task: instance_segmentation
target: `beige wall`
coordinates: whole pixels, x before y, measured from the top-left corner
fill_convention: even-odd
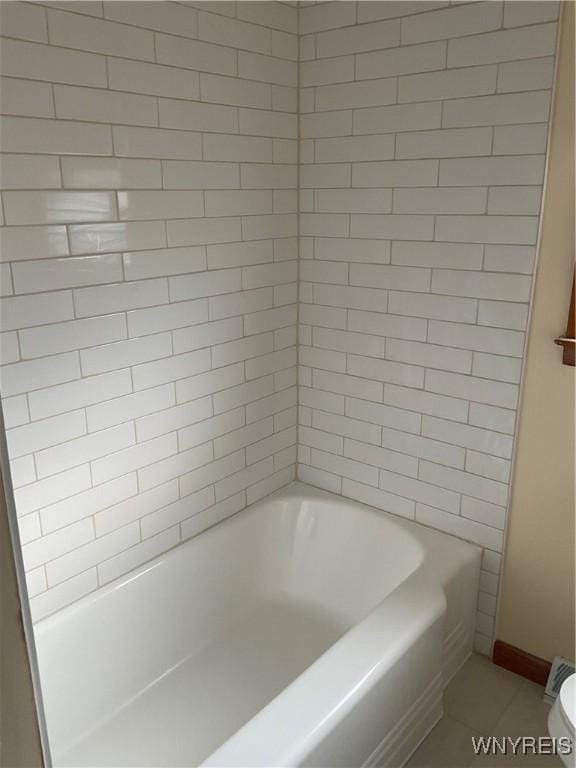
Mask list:
[[[0,767],[5,768],[36,767],[42,765],[35,707],[26,646],[23,637],[19,615],[20,608],[2,479],[0,475]]]
[[[542,228],[542,236],[530,332],[512,497],[503,582],[496,638],[550,661],[556,653],[574,659],[574,368],[561,365],[562,351],[552,340],[565,331],[574,261],[574,2],[564,2],[558,76],[553,118],[548,180]]]

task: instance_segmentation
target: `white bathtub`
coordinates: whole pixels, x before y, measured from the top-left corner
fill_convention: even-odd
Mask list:
[[[36,625],[36,639],[54,766],[292,766],[401,766],[441,715],[441,688],[471,652],[480,558],[479,548],[345,499],[296,483],[225,521],[133,573]]]

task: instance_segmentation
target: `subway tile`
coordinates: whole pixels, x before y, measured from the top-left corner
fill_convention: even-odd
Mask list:
[[[443,2],[433,2],[429,0],[372,0],[372,2],[359,4],[357,14],[359,23],[368,22],[380,19],[384,19],[407,16],[424,11],[430,11],[445,7],[449,4],[447,0]]]
[[[240,129],[240,133],[256,136],[281,137],[288,139],[297,139],[298,123],[296,115],[289,114],[275,111],[250,109],[239,109]]]
[[[398,161],[391,161],[355,164],[352,167],[352,187],[403,187],[436,186],[438,175],[438,160],[414,160]]]
[[[186,129],[196,131],[215,131],[223,133],[238,133],[238,115],[236,109],[224,106],[190,102],[179,99],[159,99],[159,123],[161,128],[172,128],[180,130]]]
[[[0,371],[0,378],[4,397],[49,387],[53,385],[61,385],[65,382],[69,382],[80,377],[80,370],[77,351],[64,354],[40,359],[4,365]],[[72,410],[74,406],[66,407],[62,410]]]
[[[206,270],[206,253],[204,247],[181,247],[157,250],[150,250],[123,254],[125,276],[127,280],[139,280],[147,278],[166,277],[171,275],[196,272]],[[155,227],[155,223],[144,223],[140,226],[146,227],[151,225]]]
[[[28,189],[32,187],[36,189],[53,189],[61,186],[61,182],[58,158],[49,156],[25,155],[15,155],[3,154],[0,158],[0,188],[5,189]]]
[[[97,256],[85,256],[72,258],[22,262],[13,266],[13,275],[16,291],[29,293],[63,289],[73,287],[114,282],[122,279],[122,269],[119,254],[102,254]]]
[[[417,477],[418,460],[416,457],[406,455],[395,450],[390,450],[386,447],[382,448],[347,438],[344,441],[344,456],[360,462],[364,465],[377,467],[411,477]]]
[[[359,81],[347,84],[327,85],[320,86],[315,88],[316,111],[321,111],[345,109],[353,109],[391,104],[396,102],[397,85],[395,77],[375,80],[365,81]]]
[[[473,475],[468,472],[440,466],[426,461],[420,461],[419,477],[431,483],[493,503],[505,506],[507,497],[507,487],[504,483],[500,483]]]
[[[93,482],[97,485],[112,479],[154,464],[178,452],[178,446],[177,437],[173,432],[132,446],[125,449],[112,452],[92,462],[92,470]]]
[[[19,333],[22,358],[29,358],[42,357],[87,347],[108,343],[126,338],[126,322],[123,314],[115,314],[108,317],[101,317],[71,321],[24,330]]]
[[[490,186],[505,185],[534,185],[542,183],[544,172],[544,157],[524,156],[520,155],[513,157],[492,157],[440,160],[440,186],[468,186],[485,185]]]
[[[470,408],[470,424],[483,428],[492,429],[506,434],[513,435],[515,427],[516,415],[515,411],[489,405],[477,403],[471,403]]]
[[[425,388],[429,391],[486,404],[512,409],[516,407],[518,398],[518,387],[512,384],[497,382],[470,376],[431,370],[427,370]]]
[[[344,111],[303,115],[300,116],[300,135],[301,139],[321,138],[337,136],[345,136],[352,133],[353,118],[353,114],[351,110],[344,110]],[[364,132],[371,133],[377,132],[372,130],[365,131],[357,130],[356,133],[360,133]]]
[[[472,368],[472,352],[465,350],[445,347],[433,344],[405,341],[389,338],[386,342],[386,359],[417,365],[462,373],[470,373]]]
[[[5,332],[0,334],[0,363],[2,365],[18,361],[20,358],[20,353],[18,341],[18,337],[16,332]]]
[[[196,40],[187,39],[161,34],[155,35],[156,43],[156,59],[158,63],[175,67],[226,75],[236,75],[236,52],[232,49]],[[181,35],[181,31],[174,30],[175,34]]]
[[[387,264],[390,263],[390,243],[379,239],[374,240],[355,238],[338,239],[332,238],[315,238],[315,257],[321,260]]]
[[[76,601],[98,588],[98,581],[96,569],[92,568],[42,593],[31,599],[30,606],[33,621],[38,621]]]
[[[117,371],[61,383],[57,386],[49,386],[57,382],[46,380],[38,385],[39,387],[28,395],[31,417],[35,420],[62,413],[130,393],[132,389],[130,372],[126,370]],[[54,366],[55,358],[45,359],[36,362],[49,362]],[[76,362],[76,354],[72,359]]]
[[[338,56],[355,53],[398,46],[400,42],[400,21],[388,21],[376,22],[369,25],[356,26],[344,29],[318,33],[316,43],[317,54],[319,58]],[[385,68],[380,71],[387,71]]]
[[[524,334],[514,331],[453,323],[435,322],[429,322],[428,338],[431,342],[479,351],[490,352],[515,357],[522,357],[524,341]]]
[[[19,488],[15,491],[15,497],[17,513],[20,516],[67,498],[72,498],[77,494],[89,488],[91,483],[89,464],[83,465],[45,479],[37,481]]]
[[[191,132],[149,128],[137,128],[121,126],[112,126],[112,132],[115,155],[121,157],[130,157],[152,159],[170,159],[197,160],[202,158],[201,134]]]
[[[36,462],[38,474],[40,478],[71,468],[107,455],[114,451],[134,444],[134,429],[132,424],[124,424],[112,428],[83,436],[54,447],[48,448],[36,453]]]
[[[168,189],[217,189],[236,188],[240,186],[238,166],[228,163],[183,161],[173,161],[167,160],[162,163],[164,187]]]
[[[22,117],[1,117],[0,122],[4,152],[74,155],[80,154],[109,155],[113,152],[109,126],[88,124],[79,122],[44,120]]]
[[[224,435],[243,426],[245,421],[244,412],[243,407],[235,410],[230,411],[197,422],[191,425],[183,427],[178,433],[178,444],[180,450],[186,450]]]
[[[183,540],[193,537],[207,528],[223,520],[241,510],[246,506],[246,491],[242,491],[232,496],[202,512],[194,516],[183,521],[180,526]]]
[[[447,187],[432,189],[407,188],[394,190],[393,210],[395,213],[442,214],[462,213],[475,214],[485,213],[487,193],[485,189],[470,187]]]
[[[63,187],[78,189],[117,189],[128,188],[133,189],[144,188],[159,189],[162,185],[161,163],[155,160],[139,160],[115,158],[73,157],[62,157],[62,162]]]
[[[141,526],[144,539],[148,539],[153,536],[157,537],[159,531],[172,530],[171,526],[195,516],[210,507],[214,502],[214,489],[210,487],[188,496],[149,514],[142,519]]]
[[[312,424],[315,430],[322,430],[333,435],[338,435],[375,446],[381,444],[381,428],[376,424],[367,424],[366,422],[348,417],[315,410],[312,416]],[[379,462],[373,461],[367,463],[376,464]],[[337,453],[343,453],[340,449]]]
[[[342,482],[342,495],[356,500],[360,502],[409,519],[414,519],[415,511],[415,505],[413,501],[386,492],[357,482],[351,479],[344,478]]]
[[[378,467],[372,466],[333,454],[324,452],[317,449],[313,449],[311,458],[312,464],[315,468],[321,469],[343,477],[344,478],[353,479],[364,484],[376,487],[378,486]]]
[[[72,254],[85,254],[126,250],[133,250],[141,248],[160,248],[166,245],[165,228],[163,222],[122,222],[108,224],[74,225],[68,228]]]
[[[181,403],[214,393],[220,392],[225,389],[234,387],[244,380],[243,373],[243,367],[240,363],[224,368],[193,376],[176,382],[177,403]]]
[[[379,473],[379,489],[424,504],[430,504],[440,509],[457,514],[459,510],[459,495],[453,491],[419,480],[394,473],[382,468]]]
[[[348,310],[348,326],[350,330],[398,338],[404,338],[419,341],[425,341],[427,324],[425,320],[418,318],[410,318],[375,312]]]
[[[42,42],[48,42],[46,19],[46,11],[42,6],[22,3],[8,3],[0,7],[0,23],[3,35],[10,38],[20,38]]]
[[[484,252],[484,267],[489,272],[519,272],[524,274],[531,275],[536,257],[536,250],[533,246],[527,245],[486,245]]]
[[[379,360],[372,357],[365,357],[349,354],[347,358],[347,372],[350,374],[367,378],[367,379],[388,382],[395,384],[419,388],[423,387],[424,381],[424,372],[422,368],[412,365],[407,365],[387,360]]]
[[[89,432],[93,432],[135,419],[139,418],[174,405],[175,400],[174,387],[170,384],[127,395],[90,406],[85,410]],[[137,428],[137,434],[139,442],[149,437],[143,438]]]
[[[99,19],[85,17],[54,9],[48,9],[47,13],[48,21],[48,27],[51,45],[74,48],[111,55],[125,56],[130,58],[154,60],[154,41],[152,33],[129,26]]]
[[[48,45],[12,40],[7,38],[2,40],[2,75],[29,79],[92,86],[106,87],[106,62],[104,57],[91,53],[70,50],[52,45]]]
[[[488,207],[487,212],[490,214],[498,214],[529,215],[538,216],[540,212],[540,207],[542,195],[542,190],[540,186],[511,186],[509,187],[500,187],[489,190],[488,197]]]
[[[187,37],[197,37],[197,14],[195,10],[182,4],[175,4],[168,6],[161,6],[155,3],[148,3],[141,8],[133,6],[131,2],[114,0],[113,2],[104,2],[104,17],[133,26],[142,27],[165,32],[170,32]]]
[[[106,584],[174,547],[180,542],[180,538],[178,526],[174,526],[150,538],[133,546],[97,565],[99,584]]]
[[[523,331],[527,328],[528,316],[528,304],[522,304],[499,301],[479,301],[478,323],[484,325],[513,329]]]
[[[96,488],[92,488],[76,495],[45,507],[40,512],[43,533],[48,534],[69,525],[96,514],[130,497],[134,497],[137,492],[136,475],[132,473],[111,481]]]
[[[510,436],[487,429],[453,422],[424,415],[422,423],[422,434],[439,440],[444,440],[452,444],[479,451],[495,456],[511,459],[513,442]],[[472,404],[473,409],[477,404]],[[472,415],[470,420],[472,424]]]
[[[466,471],[479,476],[507,484],[510,479],[510,475],[511,463],[506,460],[492,457],[482,453],[478,453],[471,451],[467,451],[466,460]]]
[[[22,547],[22,553],[25,569],[29,570],[60,556],[89,541],[94,538],[91,521],[85,520],[68,527],[64,530],[47,535]]]
[[[82,371],[86,376],[116,370],[152,360],[168,357],[172,354],[171,338],[169,332],[160,334],[148,335],[141,338],[131,339],[88,349],[81,350],[80,355]]]
[[[317,139],[315,145],[316,159],[318,163],[334,163],[385,160],[393,158],[394,154],[394,137],[389,133],[388,135],[342,137]]]
[[[128,220],[157,219],[164,219],[202,216],[204,212],[203,195],[198,191],[135,191],[125,192],[117,192],[118,198],[119,219]]]
[[[232,47],[264,53],[269,53],[271,49],[271,33],[269,29],[249,23],[209,13],[199,12],[199,31],[198,35],[200,39]]]
[[[466,423],[468,415],[468,403],[458,395],[454,397],[444,395],[401,387],[391,385],[387,385],[384,394],[384,404],[415,412],[424,415],[429,415]]]
[[[29,455],[12,461],[10,468],[12,484],[15,489],[18,489],[28,484],[32,483],[37,479],[33,456]]]
[[[203,324],[186,327],[173,331],[173,346],[175,354],[193,350],[236,339],[242,336],[242,329],[236,319],[229,319],[219,320]]]
[[[448,47],[448,67],[467,66],[520,59],[530,59],[544,56],[553,55],[555,49],[556,33],[556,24],[552,23],[539,26],[533,26],[522,29],[517,29],[494,32],[488,35],[474,35],[458,40],[450,40]]]
[[[456,514],[451,514],[423,504],[417,504],[416,511],[416,521],[487,548],[501,553],[503,546],[503,534],[492,527],[468,520]]]
[[[550,96],[550,91],[537,91],[533,92],[472,97],[465,100],[455,99],[447,101],[444,105],[442,127],[458,127],[491,125],[495,126],[508,124],[527,123],[539,123],[546,122],[549,114]]]
[[[85,419],[82,411],[77,411],[13,428],[7,430],[6,436],[9,455],[11,459],[33,453],[37,451],[81,436],[86,433]]]
[[[548,130],[546,124],[511,125],[495,126],[494,131],[493,155],[515,155],[519,153],[528,154],[541,154],[545,153]]]
[[[34,81],[29,81],[1,76],[0,83],[2,94],[2,102],[1,109],[3,114],[36,117],[54,117],[54,107],[52,95],[52,88],[50,84]]]
[[[135,366],[132,370],[132,375],[135,391],[186,378],[210,369],[210,350],[200,350],[192,352],[175,355],[167,359],[145,363]]]
[[[502,507],[474,498],[463,496],[461,513],[463,517],[483,524],[492,526],[503,531],[505,526],[506,508]]]
[[[512,92],[525,91],[552,88],[554,73],[554,60],[553,56],[543,58],[503,63],[499,65],[498,82],[498,92]]]
[[[142,414],[137,418],[136,425],[137,438],[140,442],[151,439],[170,432],[181,429],[195,423],[200,422],[213,416],[213,409],[211,397],[205,397],[179,405],[175,405],[171,402],[169,407],[163,406],[162,410],[158,408],[146,415]],[[150,393],[162,390],[173,389],[171,384],[154,390],[145,390],[142,395],[148,397]]]
[[[538,230],[538,218],[522,216],[437,216],[435,236],[440,240],[461,242],[462,241],[504,244],[535,244]]]
[[[490,31],[499,28],[502,22],[502,9],[503,3],[495,2],[483,4],[466,4],[462,6],[430,12],[425,14],[405,17],[402,22],[401,39],[403,45],[431,40],[439,40]]]
[[[96,535],[101,536],[111,532],[131,522],[145,518],[149,514],[174,502],[178,499],[178,485],[177,480],[172,480],[167,483],[156,487],[148,491],[133,495],[97,511],[94,516]],[[119,478],[118,480],[99,486],[97,490],[108,486],[112,486],[116,483],[123,482],[126,478]],[[124,477],[133,478],[132,474]]]
[[[124,59],[108,58],[109,89],[119,91],[187,99],[198,99],[200,94],[198,74],[187,71],[155,64],[151,64]]]
[[[321,328],[314,328],[313,333],[314,346],[317,347],[350,353],[356,353],[361,355],[381,358],[384,356],[385,340],[381,337],[336,330]]]
[[[208,321],[208,307],[206,298],[195,301],[183,301],[173,304],[169,304],[143,309],[133,310],[128,313],[128,333],[131,338],[187,326]]]
[[[480,128],[446,129],[431,131],[421,131],[402,133],[397,136],[397,158],[439,158],[458,157],[490,154],[492,141],[492,127],[482,127]]]
[[[494,93],[496,89],[497,69],[495,65],[479,67],[469,67],[422,74],[405,75],[400,77],[398,83],[398,102],[417,102],[475,96]]]
[[[0,261],[17,261],[29,259],[51,258],[68,255],[69,251],[65,225],[59,225],[54,226],[16,227],[0,227]]]
[[[360,54],[356,56],[356,78],[360,80],[378,78],[384,73],[389,77],[440,69],[444,67],[446,59],[446,42],[433,42],[420,45],[413,45],[409,47],[394,47],[390,50],[375,50],[369,53]],[[379,28],[378,24],[371,25],[368,29]],[[370,47],[377,49],[384,47],[379,44]]]
[[[106,559],[115,555],[119,552],[128,549],[139,541],[140,533],[138,523],[133,523],[104,536],[98,538],[91,542],[48,563],[46,567],[48,583],[52,586],[66,580]]]
[[[413,435],[384,427],[382,433],[382,445],[386,448],[403,453],[418,459],[426,459],[435,463],[459,469],[464,469],[465,453],[463,448],[451,445],[444,441],[431,440],[427,438]]]
[[[0,309],[1,324],[3,331],[15,330],[73,319],[74,313],[71,291],[63,291],[55,294],[45,293],[35,296],[12,297],[3,299]]]
[[[420,432],[420,426],[422,418],[420,414],[386,405],[378,404],[359,399],[347,397],[345,409],[346,416],[373,424],[376,424],[416,434]]]
[[[361,134],[391,133],[440,128],[441,122],[441,107],[439,103],[430,102],[428,103],[393,105],[374,108],[361,109],[354,112],[353,134]]]
[[[477,270],[481,269],[484,246],[480,244],[397,241],[392,244],[392,253],[391,260],[393,264],[418,267],[447,268]]]
[[[136,95],[128,93],[117,93],[107,90],[68,86],[54,86],[56,117],[95,122],[155,126],[158,122],[158,110],[156,100],[152,97]]]
[[[112,194],[105,192],[43,191],[15,191],[13,192],[4,192],[3,196],[7,223],[15,225],[48,224],[100,221],[105,221],[115,217],[115,202]]]
[[[300,8],[300,33],[305,34],[352,25],[355,23],[355,4],[351,3],[342,4],[333,2],[326,5],[320,6],[305,6]]]
[[[29,422],[29,416],[28,412],[27,399],[25,394],[21,394],[13,397],[3,398],[3,412],[5,428],[9,429],[20,426]]]
[[[168,303],[168,288],[165,280],[150,280],[133,283],[120,283],[104,287],[77,289],[74,294],[76,317],[88,317],[123,311],[143,307]]]
[[[235,77],[228,77],[216,75],[202,74],[200,78],[201,95],[204,101],[234,106],[249,107],[267,109],[271,108],[271,88],[269,84],[252,81],[240,80]]]
[[[211,134],[204,136],[204,159],[209,160],[236,162],[272,162],[272,148],[269,140],[250,136],[236,136]]]
[[[238,51],[238,74],[240,78],[244,78],[273,83],[277,85],[291,86],[295,87],[297,84],[297,73],[298,65],[295,63],[269,56],[265,56],[260,54],[252,54]]]
[[[493,299],[513,301],[528,301],[530,294],[531,278],[523,275],[506,275],[498,273],[477,273],[461,270],[434,270],[432,274],[432,291],[436,293],[442,293],[454,296],[466,296],[483,299]]]
[[[139,487],[144,491],[174,478],[183,476],[181,483],[181,495],[186,495],[194,489],[188,487],[184,490],[184,478],[197,467],[209,470],[214,467],[212,443],[206,443],[162,460],[138,471]]]
[[[243,3],[237,8],[238,18],[253,22],[260,25],[293,33],[297,33],[297,8],[288,5],[276,3],[263,5],[259,2],[248,1]]]

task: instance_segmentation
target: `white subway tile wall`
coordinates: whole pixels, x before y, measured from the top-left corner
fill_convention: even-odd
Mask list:
[[[147,561],[293,479],[296,459],[301,480],[478,543],[484,548],[476,648],[489,653],[502,553],[515,423],[541,201],[559,5],[552,0],[475,2],[370,0],[318,2],[78,2],[1,3],[1,185],[2,391],[12,469],[34,617],[45,616]]]
[[[478,605],[477,650],[490,652],[504,533],[519,386],[535,256],[556,43],[557,2],[396,2],[362,0],[301,5],[300,12],[300,156],[299,477],[304,481],[475,542],[485,548]]]
[[[294,479],[296,458],[297,203],[297,103],[298,67],[297,7],[279,3],[78,2],[0,3],[1,133],[2,244],[1,381],[10,457],[33,615],[38,620],[123,574]]]

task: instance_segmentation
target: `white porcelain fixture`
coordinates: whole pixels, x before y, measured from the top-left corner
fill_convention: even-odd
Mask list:
[[[567,768],[573,768],[576,764],[576,757],[574,753],[576,742],[576,675],[573,674],[565,680],[550,712],[548,719],[548,727],[550,735],[557,739],[564,738],[569,738],[572,743],[572,754],[567,754],[560,753],[561,760]]]
[[[351,501],[296,483],[239,513],[178,548],[38,624],[36,634],[46,714],[55,766],[328,766],[401,765],[442,715],[441,688],[471,652],[481,553],[477,547]]]

